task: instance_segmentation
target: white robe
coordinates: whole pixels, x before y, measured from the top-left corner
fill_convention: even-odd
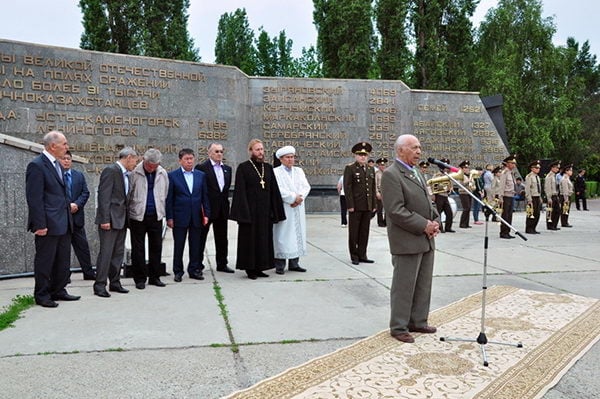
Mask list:
[[[274,224],[273,230],[274,252],[275,259],[293,259],[306,254],[306,231],[305,202],[303,202],[298,206],[292,208],[291,205],[295,200],[297,195],[301,195],[304,200],[306,200],[311,188],[302,169],[294,166],[290,174],[283,165],[273,168],[282,197],[286,218],[284,221]]]

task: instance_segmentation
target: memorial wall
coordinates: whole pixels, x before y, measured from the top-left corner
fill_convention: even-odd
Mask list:
[[[332,211],[338,209],[337,194],[334,189],[345,165],[354,159],[349,149],[358,141],[369,141],[373,146],[372,158],[393,158],[393,143],[398,134],[409,133],[419,136],[425,157],[448,157],[455,164],[468,158],[474,166],[500,162],[508,153],[477,93],[412,90],[400,81],[249,77],[234,67],[150,58],[46,46],[0,39],[0,133],[39,143],[44,134],[52,130],[61,130],[67,137],[72,153],[90,161],[75,168],[86,172],[92,196],[88,209],[88,221],[92,220],[96,187],[100,171],[115,160],[118,152],[123,146],[132,146],[142,153],[150,147],[159,148],[164,155],[163,166],[168,170],[178,167],[177,154],[182,147],[194,148],[200,161],[206,157],[206,146],[214,141],[224,144],[226,162],[234,167],[247,159],[247,142],[253,138],[261,138],[269,155],[281,146],[291,144],[297,148],[298,166],[303,168],[314,190],[307,200],[308,211]],[[0,226],[7,224],[7,220],[0,220]]]

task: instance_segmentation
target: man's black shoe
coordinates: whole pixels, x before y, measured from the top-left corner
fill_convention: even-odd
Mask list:
[[[189,276],[191,279],[200,280],[204,280],[204,275],[203,277],[202,273],[197,273],[193,274],[189,274],[191,275]]]
[[[364,263],[374,263],[374,260],[366,259],[359,259],[359,262]]]
[[[55,301],[61,300],[62,301],[75,301],[80,299],[81,297],[79,296],[71,295],[67,293],[62,294],[54,295],[50,298]]]
[[[217,271],[221,272],[230,273],[234,273],[236,272],[232,269],[226,266],[221,266],[223,267],[217,267]]]
[[[155,279],[149,279],[148,283],[149,285],[153,285],[159,287],[164,287],[167,285],[158,278]]]
[[[284,275],[284,270],[280,270],[278,269],[274,272],[276,272],[276,274],[280,275]]]
[[[265,277],[269,277],[269,275],[261,271],[259,271],[254,274],[258,277],[264,278]]]
[[[247,273],[247,277],[252,280],[256,280],[257,278],[257,276],[253,273]]]
[[[288,269],[291,271],[301,272],[305,272],[307,271],[306,269],[299,266],[298,267],[290,268]]]
[[[354,265],[359,265],[359,261],[357,260],[351,260],[351,263]]]
[[[96,279],[96,275],[94,274],[84,274],[83,276],[83,280],[94,280]]]
[[[509,234],[504,234],[506,235],[500,235],[500,238],[507,239],[512,239],[516,237]]]
[[[135,283],[135,285],[136,289],[140,289],[141,290],[145,289],[145,283],[143,282],[139,282]]]
[[[129,291],[130,290],[126,289],[120,285],[119,286],[115,286],[111,287],[109,285],[109,291],[114,292],[121,293],[125,294],[129,292]]]
[[[107,290],[105,289],[101,290],[94,290],[94,295],[101,297],[107,298],[111,296],[109,292],[105,291]]]
[[[37,304],[43,307],[52,308],[54,308],[58,306],[58,303],[50,299],[41,299],[35,301],[36,303]]]
[[[182,280],[182,275],[180,275],[176,274],[174,277],[174,281],[177,282],[181,282]]]
[[[457,231],[450,229],[446,229],[445,231],[449,233],[454,233]]]

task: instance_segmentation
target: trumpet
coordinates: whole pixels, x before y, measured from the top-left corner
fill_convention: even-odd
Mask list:
[[[547,204],[546,209],[546,222],[548,223],[552,223],[552,202],[549,201]]]
[[[534,212],[532,204],[527,204],[526,207],[526,217],[528,218],[535,219]]]
[[[563,203],[562,208],[562,214],[565,215],[569,215],[570,206],[570,202],[569,200],[565,200]]]

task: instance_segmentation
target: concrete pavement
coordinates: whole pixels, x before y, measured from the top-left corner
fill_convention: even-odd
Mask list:
[[[10,328],[0,332],[0,398],[218,398],[321,355],[328,353],[387,328],[389,313],[389,290],[392,270],[385,229],[372,225],[368,256],[377,263],[354,266],[349,262],[346,229],[340,227],[338,214],[308,215],[309,254],[300,260],[308,273],[286,272],[282,277],[269,270],[270,277],[251,281],[241,272],[227,274],[214,271],[214,250],[211,233],[207,247],[209,269],[204,281],[189,280],[185,275],[182,283],[173,282],[172,276],[162,278],[168,285],[163,288],[149,286],[144,290],[136,290],[131,279],[123,279],[123,284],[132,291],[126,295],[114,293],[109,300],[92,295],[92,282],[82,280],[81,274],[73,274],[69,292],[83,297],[78,302],[61,302],[57,309],[31,308]],[[498,239],[498,225],[489,223],[488,285],[508,285],[549,292],[566,292],[600,299],[600,200],[589,201],[590,212],[571,210],[572,228],[550,233],[540,222],[541,235],[526,235],[529,241]],[[482,289],[484,224],[469,229],[456,229],[458,233],[438,235],[431,308],[436,309]],[[543,398],[552,399],[600,397],[600,375],[596,366],[600,361],[600,345],[596,344]],[[0,306],[8,305],[16,295],[32,294],[33,278],[0,281]],[[234,265],[238,230],[233,222],[230,226],[230,265]],[[171,266],[172,245],[169,232],[165,241],[164,260]],[[524,230],[524,212],[517,212],[514,218],[515,227]]]

